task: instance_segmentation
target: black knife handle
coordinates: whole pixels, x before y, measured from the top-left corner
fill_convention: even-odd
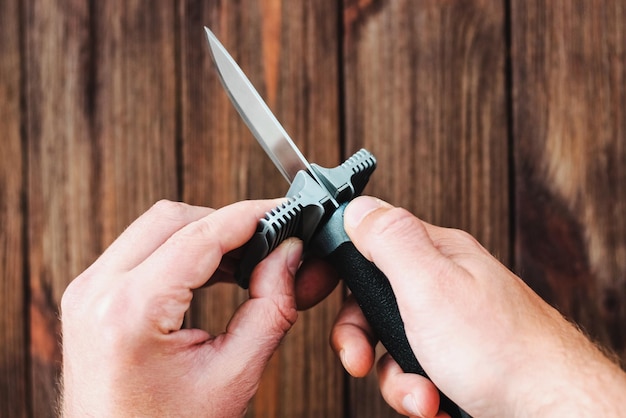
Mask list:
[[[343,227],[343,213],[347,204],[343,204],[335,212],[315,237],[314,244],[317,248],[337,271],[353,294],[367,320],[378,338],[404,372],[427,376],[410,347],[394,293],[387,277],[371,262],[361,254],[347,236]],[[460,418],[469,416],[440,391],[440,409],[450,414],[452,418]]]

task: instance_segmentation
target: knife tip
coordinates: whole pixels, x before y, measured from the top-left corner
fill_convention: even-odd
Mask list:
[[[209,45],[211,53],[213,53],[222,46],[221,45],[221,44],[213,32],[206,26],[204,26],[204,28]]]
[[[210,41],[210,39],[215,37],[215,36],[210,29],[206,26],[204,26],[205,33],[207,37]]]

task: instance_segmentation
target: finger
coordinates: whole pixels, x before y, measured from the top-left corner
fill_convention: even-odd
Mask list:
[[[250,286],[250,299],[240,306],[229,323],[219,349],[234,359],[249,373],[260,375],[267,362],[297,318],[297,312],[294,294],[294,277],[299,264],[302,251],[302,244],[300,240],[293,238],[285,241],[255,268],[251,277]]]
[[[318,303],[329,295],[336,287],[339,281],[337,271],[327,263],[319,259],[309,259],[304,261],[298,270],[296,278],[296,297],[297,305],[299,310],[305,310],[310,308]]]
[[[300,239],[293,237],[286,240],[281,243],[279,252],[272,257],[268,256],[269,260],[265,263],[261,263],[251,277],[249,294],[251,299],[269,299],[276,303],[278,307],[282,306],[285,301],[291,310],[295,305],[295,294],[294,285],[296,273],[300,263],[303,250],[303,244]]]
[[[398,364],[393,360],[388,353],[382,356],[377,365],[377,369],[381,393],[386,402],[395,410],[400,414],[415,417],[436,417],[438,412],[440,399],[438,390],[432,382],[421,375],[409,373],[404,373]]]
[[[247,242],[253,235],[258,221],[264,214],[279,203],[282,200],[248,201],[239,202],[220,209],[196,221],[190,223],[175,233],[158,248],[142,263],[136,268],[137,278],[144,285],[154,289],[166,288],[195,289],[202,286],[216,270],[224,255]]]
[[[418,313],[424,313],[463,291],[471,277],[463,268],[441,253],[429,235],[427,226],[420,220],[404,209],[394,207],[377,199],[369,197],[360,197],[350,202],[345,212],[345,226],[348,234],[360,252],[374,263],[388,277],[397,298],[403,314],[411,313],[412,322]],[[426,320],[426,315],[420,316]],[[405,272],[412,272],[409,276]]]
[[[125,276],[130,279],[124,285],[128,288],[127,292],[137,295],[134,302],[134,325],[147,324],[149,330],[157,334],[169,334],[180,329],[186,312],[189,308],[193,294],[191,290],[201,287],[215,272],[224,254],[244,244],[254,233],[258,219],[267,211],[276,206],[277,201],[243,201],[220,209],[203,218],[190,223],[175,233],[141,263]]]
[[[160,246],[177,231],[186,225],[212,213],[215,209],[188,205],[184,203],[165,200],[161,200],[154,205],[137,219],[112,243],[91,268],[98,267],[104,267],[120,271],[127,271],[133,268],[148,257],[154,250]]]
[[[353,297],[349,297],[344,304],[338,315],[331,332],[330,340],[331,346],[340,359],[346,371],[355,377],[363,377],[367,375],[373,366],[375,358],[375,348],[377,341],[371,328],[358,305]]]
[[[240,247],[224,255],[221,260],[217,269],[209,279],[203,286],[207,287],[217,283],[236,283],[235,275],[237,268],[241,261],[241,252],[242,248]]]

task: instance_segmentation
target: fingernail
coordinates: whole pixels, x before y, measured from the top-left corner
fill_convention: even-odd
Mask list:
[[[342,348],[339,354],[340,359],[343,366],[346,371],[350,374],[352,374],[347,359],[346,350]]]
[[[356,228],[363,220],[366,217],[372,212],[382,207],[392,207],[388,203],[376,198],[368,196],[362,196],[353,200],[347,207],[344,214],[344,221],[346,226],[350,228]]]
[[[290,239],[288,244],[287,265],[290,272],[294,277],[299,267],[301,262],[302,250],[302,242],[297,239]]]
[[[405,410],[410,416],[422,416],[421,412],[417,406],[417,404],[415,398],[412,394],[408,394],[403,398],[402,402],[402,406]]]

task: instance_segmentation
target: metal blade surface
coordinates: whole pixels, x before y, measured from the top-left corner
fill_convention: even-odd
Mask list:
[[[257,140],[285,178],[290,184],[299,170],[311,172],[309,163],[299,150],[246,76],[238,65],[211,31],[205,26],[206,33],[212,56],[222,83],[236,109]]]

